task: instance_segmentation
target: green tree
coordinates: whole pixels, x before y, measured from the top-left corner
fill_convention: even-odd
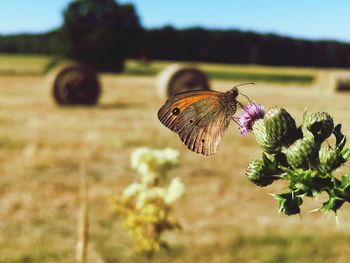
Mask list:
[[[120,5],[113,0],[77,0],[70,3],[68,7],[64,10],[64,22],[61,29],[62,47],[63,55],[69,58],[76,59],[89,65],[100,71],[118,72],[122,70],[125,58],[135,53],[135,49],[142,32],[138,17],[134,8],[131,4]]]

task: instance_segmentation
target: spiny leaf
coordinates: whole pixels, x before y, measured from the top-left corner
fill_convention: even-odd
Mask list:
[[[350,157],[350,148],[346,148],[342,150],[341,153],[342,158],[346,161],[343,162],[347,161]]]
[[[336,146],[338,146],[345,137],[345,136],[341,131],[341,127],[342,125],[340,124],[338,124],[334,127],[333,132],[333,133],[336,138]]]

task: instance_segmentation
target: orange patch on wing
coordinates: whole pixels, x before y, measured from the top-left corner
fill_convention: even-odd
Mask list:
[[[183,98],[180,98],[171,105],[172,108],[176,108],[176,107],[180,109],[180,113],[181,112],[186,108],[192,104],[200,100],[213,96],[217,96],[221,95],[221,93],[213,91],[205,91],[207,92],[202,92],[199,94],[187,96]]]
[[[175,122],[180,113],[184,111],[188,107],[194,103],[207,98],[214,97],[218,97],[223,95],[225,93],[214,91],[192,91],[190,92],[186,92],[178,94],[171,98],[162,106],[158,112],[158,118],[165,126],[174,131],[175,127]],[[175,109],[176,115],[174,112]]]

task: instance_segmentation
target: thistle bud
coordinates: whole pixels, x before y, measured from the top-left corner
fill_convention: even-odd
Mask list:
[[[316,141],[322,142],[332,134],[334,127],[333,119],[332,118],[328,113],[324,112],[317,112],[315,113],[306,113],[304,116],[303,124],[313,135]]]
[[[319,159],[321,168],[326,172],[330,172],[335,169],[339,167],[343,162],[344,160],[341,155],[339,151],[340,150],[329,148],[331,147],[322,147],[319,152]]]
[[[262,159],[258,159],[249,163],[246,170],[246,174],[248,178],[248,180],[259,186],[263,187],[271,184],[274,180],[278,179],[277,177],[273,176],[270,170],[267,166]]]
[[[285,109],[281,108],[271,108],[265,115],[264,119],[267,135],[268,137],[273,138],[277,141],[284,146],[288,146],[295,141],[299,133],[295,123],[295,121],[292,117]]]
[[[294,120],[291,116],[285,109],[281,108],[271,108],[265,115],[264,120],[260,119],[255,122],[253,126],[253,131],[257,141],[264,151],[271,154],[277,153],[281,150],[282,146],[288,146],[295,141],[298,136],[299,136],[299,132],[297,128]]]
[[[266,131],[266,127],[263,119],[256,120],[253,126],[253,132],[255,136],[257,142],[265,152],[270,153],[276,153],[280,151],[281,149],[281,145],[279,145],[278,141],[273,138],[268,136]]]
[[[318,152],[319,148],[318,144],[316,144],[313,137],[309,136],[310,137],[305,137],[294,142],[286,151],[287,161],[289,165],[295,168],[302,168],[306,169],[310,168],[310,164],[312,166],[317,164],[318,162]]]

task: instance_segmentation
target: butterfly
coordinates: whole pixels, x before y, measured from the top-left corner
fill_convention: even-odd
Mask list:
[[[226,92],[212,91],[190,91],[177,94],[167,100],[163,106],[158,110],[158,119],[168,128],[178,134],[181,140],[191,151],[205,155],[210,155],[215,154],[222,139],[224,134],[228,127],[231,119],[235,121],[234,116],[238,105],[243,106],[237,100],[238,95],[240,94],[237,88],[238,86],[255,83],[245,83],[233,87],[232,89]]]

